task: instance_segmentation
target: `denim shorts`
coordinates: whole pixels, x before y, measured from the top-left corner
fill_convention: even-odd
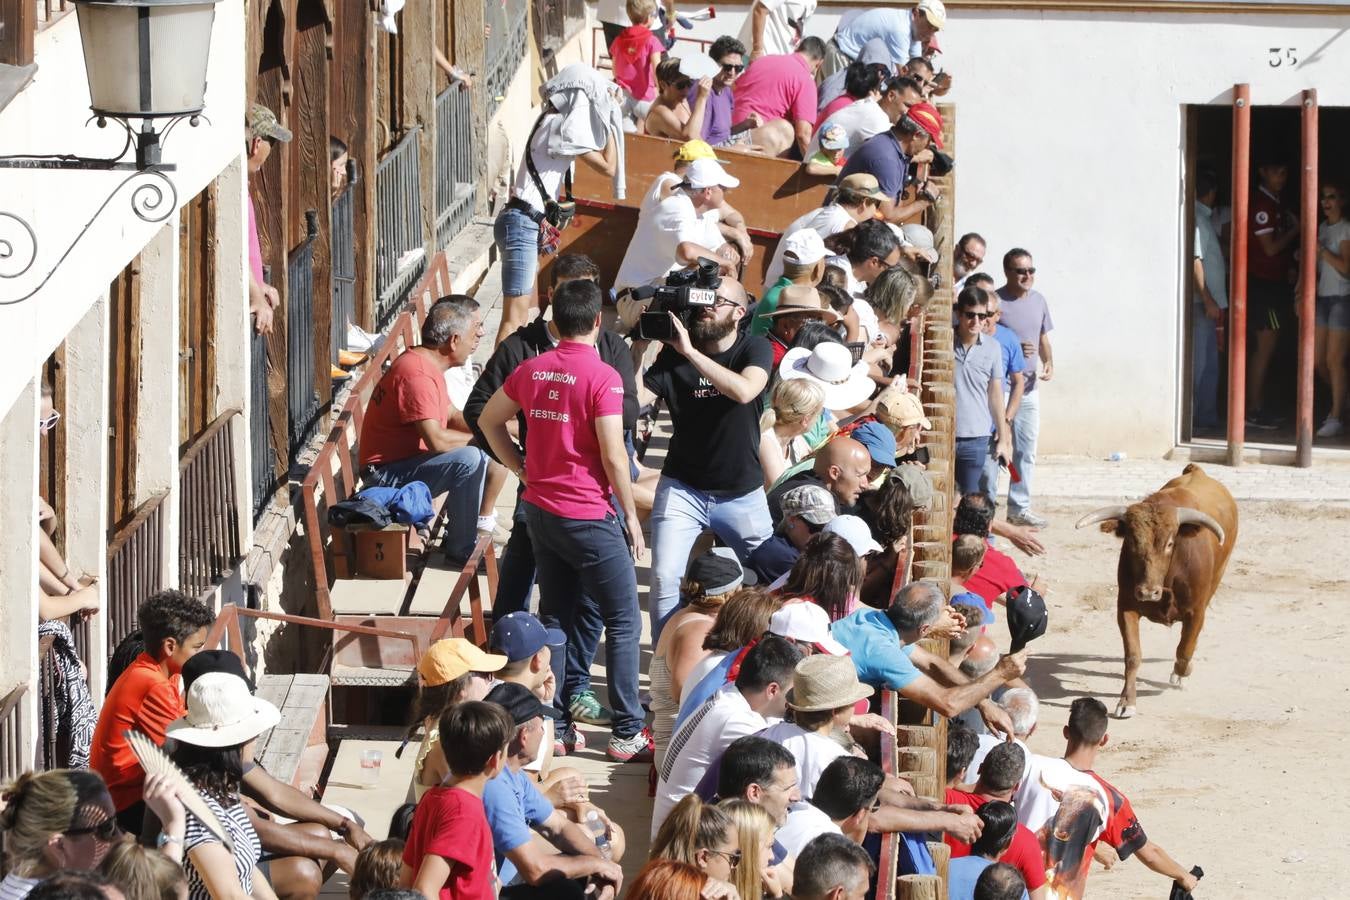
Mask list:
[[[508,296],[525,296],[531,294],[534,288],[538,267],[539,245],[539,226],[518,209],[506,208],[497,217],[494,224],[494,239],[501,257],[503,295]]]
[[[1323,327],[1338,331],[1350,331],[1350,294],[1341,296],[1316,296],[1315,315],[1315,324],[1319,327]]]

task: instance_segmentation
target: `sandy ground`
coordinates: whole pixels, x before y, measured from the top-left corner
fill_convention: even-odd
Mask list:
[[[1240,535],[1224,581],[1213,601],[1185,690],[1167,685],[1180,630],[1143,622],[1138,714],[1132,720],[1111,720],[1108,744],[1099,757],[1097,771],[1129,797],[1147,834],[1187,868],[1198,863],[1206,872],[1196,897],[1348,897],[1344,868],[1350,857],[1341,809],[1350,799],[1341,764],[1349,761],[1350,664],[1344,659],[1345,620],[1329,614],[1350,599],[1345,543],[1350,533],[1350,507],[1287,503],[1240,502]],[[1051,631],[1034,645],[1028,678],[1042,700],[1040,723],[1029,744],[1037,752],[1060,756],[1069,703],[1080,695],[1098,696],[1113,712],[1122,684],[1121,642],[1115,620],[1115,573],[1119,541],[1092,528],[1076,531],[1071,524],[1102,501],[1062,501],[1038,510],[1052,520],[1043,535],[1049,553],[1033,562],[1015,553],[1020,564],[1051,579]],[[1088,883],[1089,896],[1165,898],[1171,884],[1132,858],[1105,872],[1096,865]]]

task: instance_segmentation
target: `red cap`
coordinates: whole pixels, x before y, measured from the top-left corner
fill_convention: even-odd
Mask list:
[[[933,105],[927,102],[921,102],[909,107],[907,116],[922,127],[930,136],[935,144],[939,149],[943,147],[941,138],[942,128],[942,120],[941,116]]]

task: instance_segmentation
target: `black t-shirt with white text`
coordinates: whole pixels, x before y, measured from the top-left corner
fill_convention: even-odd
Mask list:
[[[672,418],[673,434],[662,473],[701,491],[743,495],[763,485],[763,473],[759,458],[761,398],[742,405],[722,394],[677,350],[666,346],[645,375],[645,385],[664,400]],[[774,354],[768,340],[742,332],[728,350],[709,357],[718,364],[741,375],[752,366],[771,373]]]

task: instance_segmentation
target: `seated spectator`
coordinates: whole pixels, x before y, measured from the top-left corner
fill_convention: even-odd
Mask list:
[[[998,855],[992,858],[1016,866],[1028,888],[1034,895],[1038,890],[1037,900],[1044,896],[1045,873],[1040,846],[1035,836],[1024,826],[1018,824],[1010,804],[1023,774],[1026,755],[1021,747],[1010,743],[1002,743],[992,749],[985,758],[975,785],[969,792],[954,788],[946,789],[947,803],[967,805],[978,812],[990,801],[1003,801],[1007,806],[1012,825],[1003,824],[1001,815],[999,832],[986,843],[983,852],[998,849]],[[948,834],[945,838],[954,860],[973,853],[970,844]],[[1001,839],[1007,831],[1006,846]],[[982,838],[987,837],[988,821]]]
[[[808,379],[792,379],[779,382],[773,389],[768,407],[760,417],[761,439],[759,455],[767,491],[789,467],[805,462],[813,451],[805,436],[826,413],[824,408],[825,390],[818,384]]]
[[[39,621],[50,621],[78,614],[87,616],[97,613],[100,607],[98,586],[88,578],[77,577],[52,539],[59,523],[55,511],[42,496],[37,497],[38,512],[38,565]],[[38,433],[40,437],[53,431],[60,420],[60,412],[55,408],[52,386],[45,378],[41,383]]]
[[[841,125],[830,124],[821,128],[812,139],[813,152],[806,156],[803,165],[807,174],[816,177],[833,177],[839,173],[846,161],[846,152],[849,138]]]
[[[438,785],[450,774],[439,736],[439,722],[444,713],[460,702],[482,700],[491,688],[494,674],[507,664],[506,656],[485,653],[470,641],[463,638],[448,638],[433,643],[417,665],[418,690],[414,704],[414,717],[404,738],[404,747],[420,727],[423,735],[414,766],[412,786],[413,800],[420,800],[429,789]],[[397,752],[402,753],[403,745]]]
[[[869,486],[879,487],[888,472],[897,465],[895,436],[885,426],[870,416],[851,424],[847,431],[848,435],[868,449],[870,464],[868,480]]]
[[[838,182],[833,202],[800,216],[785,229],[765,273],[764,284],[772,286],[785,274],[786,253],[790,248],[801,249],[801,244],[790,244],[789,239],[805,230],[814,231],[822,240],[853,227],[859,222],[874,218],[877,205],[886,196],[880,192],[876,178],[866,173],[858,173]]]
[[[788,719],[767,728],[758,735],[782,746],[791,753],[795,761],[797,780],[803,799],[809,801],[815,796],[821,773],[836,759],[849,755],[853,742],[848,729],[854,718],[855,704],[874,695],[873,689],[859,682],[853,665],[847,657],[820,654],[805,657],[798,663],[788,701]]]
[[[372,892],[396,890],[398,886],[405,842],[397,837],[370,843],[358,853],[354,870],[349,880],[348,900],[368,900]]]
[[[153,594],[138,607],[137,619],[145,649],[112,685],[102,707],[91,745],[90,767],[101,775],[114,802],[120,827],[129,834],[140,835],[145,812],[143,797],[144,773],[124,734],[130,730],[140,731],[160,746],[164,744],[167,727],[187,711],[176,680],[186,662],[203,647],[214,615],[206,605],[174,589]]]
[[[628,896],[645,900],[706,900],[711,879],[698,867],[671,859],[652,859],[642,869],[630,884]]]
[[[413,481],[425,482],[433,497],[445,494],[448,519],[442,544],[447,560],[460,566],[473,554],[488,456],[471,442],[473,435],[461,411],[451,404],[443,372],[470,359],[483,333],[478,302],[464,296],[434,304],[421,328],[421,345],[411,347],[398,356],[375,388],[363,423],[359,442],[362,479],[367,485],[398,487]]]
[[[903,256],[900,242],[895,233],[883,222],[869,219],[826,240],[827,247],[840,255],[827,258],[827,264],[838,265],[844,269],[847,291],[854,299],[854,304],[863,333],[860,338],[866,344],[879,332],[879,319],[866,296],[868,287],[884,272],[898,265]]]
[[[961,788],[965,785],[974,781],[972,762],[979,745],[979,737],[973,730],[955,721],[949,723],[945,765],[945,788]]]
[[[696,711],[727,682],[727,673],[740,653],[770,630],[772,617],[781,605],[781,598],[760,588],[743,588],[729,596],[718,612],[711,629],[704,640],[703,648],[710,652],[693,667],[682,686],[680,711],[675,723],[677,729],[691,713]]]
[[[724,801],[734,799],[756,804],[766,812],[778,829],[787,821],[789,810],[801,801],[796,760],[787,748],[763,736],[756,735],[739,738],[728,747],[719,762],[715,796]],[[780,845],[774,849],[774,864],[780,863],[789,855]]]
[[[659,767],[674,730],[685,681],[696,666],[709,653],[704,644],[725,601],[747,581],[746,574],[730,548],[714,548],[691,562],[681,589],[681,607],[667,622],[653,651],[649,669],[653,736],[655,743],[655,762]]]
[[[399,886],[419,891],[425,898],[490,900],[498,895],[493,840],[483,799],[486,784],[498,775],[505,764],[508,744],[517,730],[511,715],[495,704],[471,701],[454,706],[441,718],[440,730],[451,775],[442,784],[432,789],[418,802],[403,858]]]
[[[948,661],[950,665],[959,668],[977,639],[982,635],[985,625],[985,608],[982,603],[975,605],[968,603],[956,602],[954,597],[952,607],[964,622],[964,630],[950,638],[948,642]]]
[[[872,539],[881,549],[866,554],[863,559],[866,570],[860,590],[860,598],[864,604],[882,609],[889,604],[894,587],[896,570],[906,549],[915,507],[909,485],[902,476],[905,469],[914,469],[913,465],[893,468],[879,488],[864,491],[860,496],[858,504],[858,516],[868,528]]]
[[[778,277],[771,281],[766,278],[767,291],[755,307],[755,312],[750,328],[751,333],[757,335],[767,335],[775,324],[771,316],[778,308],[782,291],[792,286],[815,288],[823,275],[826,252],[822,238],[814,229],[802,228],[780,241],[781,255],[776,256]]]
[[[8,872],[0,884],[0,896],[22,900],[42,881],[64,870],[90,871],[96,869],[114,843],[120,838],[114,805],[102,778],[95,772],[64,769],[25,773],[4,788],[5,806],[0,811],[0,831],[3,835]]]
[[[546,737],[542,720],[559,715],[522,684],[508,682],[495,686],[485,701],[499,705],[511,715],[515,725],[500,772],[483,787],[483,802],[493,841],[498,875],[503,885],[501,896],[509,898],[544,897],[584,897],[585,891],[579,880],[590,879],[597,889],[610,886],[616,895],[622,880],[622,871],[616,862],[622,857],[624,846],[622,832],[606,820],[607,834],[611,842],[612,861],[601,854],[593,836],[550,803],[522,768],[537,757]],[[534,840],[537,833],[544,843]]]
[[[780,502],[783,517],[773,535],[753,551],[747,566],[754,571],[762,583],[772,583],[789,572],[809,543],[837,513],[834,498],[825,487],[816,485],[803,485],[784,492]],[[809,384],[797,381],[779,384]]]
[[[119,887],[97,871],[66,871],[58,873],[36,885],[28,895],[35,900],[125,900]]]
[[[961,602],[976,603],[985,611],[984,622],[991,623],[997,620],[992,603],[986,604],[981,596],[968,589],[967,582],[981,569],[988,547],[987,541],[975,535],[958,535],[953,539],[951,569],[951,599],[953,604]]]
[[[811,485],[825,488],[831,492],[840,513],[851,513],[860,496],[869,483],[872,459],[866,447],[852,438],[840,436],[832,440],[815,455],[811,468],[802,470],[781,480],[768,494],[769,513],[776,524],[783,521],[781,502],[787,492],[797,487]],[[833,397],[843,400],[851,399],[851,396],[835,393]],[[831,394],[827,389],[826,404],[829,408]],[[821,345],[820,349],[830,345]]]
[[[840,834],[825,833],[808,842],[797,856],[793,872],[793,900],[860,900],[867,894],[874,865],[868,853],[856,842]]]
[[[756,113],[733,126],[735,105],[735,85],[748,64],[746,47],[740,40],[724,35],[714,41],[708,49],[708,56],[719,66],[719,73],[713,77],[705,108],[702,139],[713,147],[748,145],[749,139],[746,133],[762,123]]]
[[[944,94],[947,89],[946,85],[949,81],[948,77],[939,78],[928,58],[922,54],[916,54],[900,67],[900,75],[913,79],[920,87],[921,92],[925,100]]]
[[[898,326],[922,312],[932,293],[931,285],[923,278],[909,271],[901,265],[897,266],[879,274],[867,288],[865,297],[880,321]],[[902,259],[911,248],[907,245],[902,248]]]
[[[679,799],[693,792],[709,766],[736,738],[762,730],[770,717],[781,717],[786,707],[786,694],[792,685],[794,667],[802,655],[800,650],[782,638],[770,635],[755,645],[745,657],[733,683],[724,687],[676,729],[660,769],[652,825],[653,837]]]
[[[624,112],[627,119],[638,123],[638,133],[642,133],[642,126],[657,92],[657,68],[666,47],[652,32],[649,26],[656,11],[656,0],[628,0],[625,6],[631,25],[608,44],[614,81],[624,90]]]
[[[852,519],[863,533],[867,528],[855,517],[838,516],[825,526],[822,532],[810,541],[778,590],[787,603],[797,600],[812,602],[824,609],[832,622],[842,618],[856,608],[865,565],[846,537],[833,529],[844,519]]]
[[[965,656],[957,668],[968,681],[976,681],[992,671],[1000,659],[1001,654],[993,640],[987,635],[980,635],[967,650]],[[972,708],[952,717],[952,721],[962,724],[981,736],[990,735],[979,708]],[[996,702],[1005,688],[1000,686],[991,693],[990,698]]]
[[[790,856],[801,857],[806,847],[820,835],[840,835],[860,845],[867,835],[872,814],[881,807],[881,794],[885,777],[880,767],[870,761],[845,754],[834,759],[819,774],[817,789],[810,801],[797,806],[788,814],[787,822],[778,832],[778,838]]]
[[[120,891],[124,900],[179,900],[188,896],[185,874],[179,862],[159,850],[153,849],[133,840],[123,839],[113,844],[98,870]],[[165,847],[172,847],[173,843],[167,843]]]
[[[874,39],[866,42],[856,58],[837,69],[831,69],[827,75],[831,47],[827,41],[827,59],[822,65],[818,93],[818,106],[821,121],[828,117],[824,111],[842,97],[848,97],[846,86],[849,73],[855,66],[878,72],[882,84],[895,75],[896,67],[890,60],[884,41]]]
[[[847,143],[844,153],[845,160],[853,155],[871,138],[886,131],[915,104],[922,102],[923,98],[917,83],[909,77],[884,75],[877,99],[866,98],[845,106],[823,120],[806,152],[811,155],[817,147],[819,137],[827,128],[836,127],[843,129]],[[825,95],[822,85],[822,100]]]
[[[980,874],[975,884],[973,895],[974,900],[1025,900],[1027,894],[1024,882],[1016,869],[1006,864],[998,863],[985,868]]]
[[[908,202],[903,199],[910,165],[931,162],[934,157],[932,146],[941,149],[942,118],[929,102],[915,104],[896,120],[890,129],[871,138],[853,153],[841,173],[844,177],[861,171],[874,175],[887,199],[880,203],[879,212],[886,222],[899,224],[928,209],[933,203],[921,195]]]
[[[815,76],[824,55],[824,43],[815,36],[802,38],[792,51],[758,57],[752,52],[752,62],[737,84],[734,120],[737,125],[755,114],[764,123],[750,131],[751,142],[769,156],[782,156],[795,145],[799,155],[807,148],[817,117],[817,90]]]
[[[764,316],[769,322],[769,330],[766,336],[773,348],[773,366],[777,369],[787,354],[802,326],[809,321],[820,321],[830,325],[836,324],[840,317],[813,287],[808,285],[791,284],[781,288],[775,299],[774,308]]]
[[[864,47],[872,40],[883,41],[888,51],[888,62],[893,66],[899,66],[911,57],[920,55],[926,43],[946,25],[945,8],[940,0],[920,0],[915,6],[907,10],[899,7],[875,7],[853,12],[841,19],[832,38],[827,59],[827,74],[841,70],[860,56]]]
[[[742,858],[738,830],[730,815],[716,805],[706,804],[695,795],[688,794],[670,808],[668,815],[653,835],[650,852],[650,859],[669,859],[695,866],[709,877],[719,881],[730,882]]]
[[[682,70],[681,60],[669,56],[657,65],[655,72],[657,86],[656,95],[645,120],[645,132],[653,136],[684,141],[702,138],[705,111],[712,85],[711,78],[702,78],[696,82]],[[689,99],[692,87],[693,101]]]
[[[782,874],[773,862],[776,825],[768,813],[758,805],[742,799],[730,799],[719,802],[719,807],[729,815],[737,832],[741,858],[730,881],[742,898],[782,898],[791,884],[784,885]]]
[[[253,697],[245,680],[231,673],[208,672],[195,679],[187,694],[187,714],[170,725],[166,734],[175,741],[171,757],[228,833],[233,846],[232,852],[195,816],[188,814],[182,846],[191,899],[200,900],[253,894],[265,898],[274,895],[266,878],[258,869],[262,851],[259,836],[240,796],[245,760],[251,760],[257,737],[280,722],[280,711],[269,702]]]
[[[966,589],[977,594],[990,606],[998,600],[1005,600],[1008,589],[1031,583],[1010,557],[992,545],[991,533],[1004,532],[1003,536],[1018,535],[1008,538],[1016,544],[1034,539],[1035,530],[1024,526],[1015,526],[995,518],[996,507],[988,494],[978,492],[964,494],[958,504],[953,517],[953,531],[955,535],[975,535],[985,540],[988,545],[979,569],[965,580]]]
[[[1027,687],[1005,689],[996,701],[1006,711],[1012,724],[1013,742],[1024,750],[1024,768],[1021,781],[1030,776],[1033,754],[1025,742],[1036,729],[1039,711],[1039,700],[1034,691]],[[977,734],[977,749],[969,765],[968,780],[973,783],[978,776],[985,755],[1003,741],[988,734]]]
[[[1026,650],[1001,658],[989,674],[975,681],[968,681],[944,660],[917,646],[917,641],[933,632],[944,617],[945,601],[941,591],[927,582],[914,582],[899,590],[888,610],[862,609],[831,625],[832,636],[849,650],[861,680],[878,688],[896,690],[905,697],[950,718],[976,705],[990,728],[1006,734],[1010,729],[1007,714],[987,697],[996,687],[1023,674],[1026,664]]]
[[[879,97],[887,76],[887,68],[883,65],[880,69],[872,63],[860,60],[850,64],[844,72],[844,89],[842,93],[824,102],[818,113],[818,122],[823,123],[836,112],[859,101],[870,100],[874,103]],[[819,127],[816,133],[824,129]]]
[[[980,836],[970,847],[969,855],[951,858],[949,866],[949,900],[974,900],[976,883],[984,871],[1007,855],[1016,838],[1026,831],[1019,832],[1015,811],[1010,803],[993,799],[981,805],[977,811],[984,826]],[[1038,900],[1045,896],[1043,871],[1039,876],[1041,885],[1031,892]],[[1027,900],[1028,895],[1025,888],[1018,897]]]
[[[742,43],[751,47],[750,61],[756,60],[765,55],[789,54],[804,36],[807,22],[816,7],[816,0],[754,0],[742,26],[739,38]]]

